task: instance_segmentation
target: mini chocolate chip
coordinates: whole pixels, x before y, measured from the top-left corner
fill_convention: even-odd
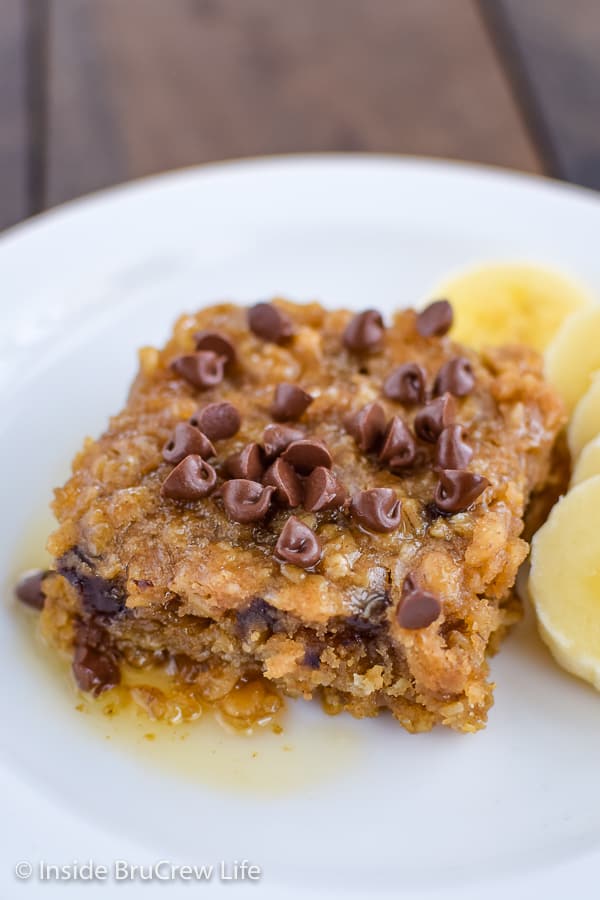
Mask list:
[[[437,466],[443,469],[461,469],[466,467],[473,456],[473,450],[464,439],[464,429],[462,425],[458,424],[454,424],[446,427],[439,436],[436,447],[436,462]]]
[[[191,454],[200,455],[204,460],[214,456],[216,452],[214,447],[208,437],[190,423],[180,422],[175,426],[172,436],[163,448],[162,455],[165,461],[174,464],[181,462],[185,457]]]
[[[427,403],[416,415],[414,421],[414,429],[418,437],[427,442],[432,443],[436,442],[443,429],[453,422],[456,410],[456,403],[452,394],[447,393]]]
[[[439,598],[434,594],[417,587],[410,576],[407,576],[404,582],[400,601],[396,613],[398,623],[404,629],[415,630],[427,627],[439,618],[441,611],[441,604]]]
[[[366,405],[357,412],[345,417],[344,424],[347,431],[354,439],[361,451],[368,452],[375,449],[384,433],[386,425],[385,411],[379,403],[374,402]]]
[[[439,481],[434,494],[434,501],[437,508],[443,512],[454,513],[466,510],[483,492],[490,483],[485,477],[464,470],[444,469],[439,472]]]
[[[275,487],[276,491],[275,497],[278,502],[284,506],[293,507],[299,506],[302,500],[302,485],[293,467],[280,456],[274,461],[265,474],[263,478],[263,484]]]
[[[335,474],[329,469],[319,465],[311,473],[306,480],[304,487],[304,495],[303,506],[307,511],[316,512],[339,508],[344,505],[347,496],[346,491]]]
[[[425,397],[426,373],[422,367],[416,363],[407,363],[395,369],[384,382],[383,392],[386,397],[406,405],[413,405],[422,403]]]
[[[473,390],[475,383],[475,378],[472,366],[469,360],[464,357],[455,357],[443,365],[440,369],[435,380],[433,391],[435,397],[446,392],[458,397],[462,397],[468,395]]]
[[[249,443],[238,453],[231,455],[225,462],[225,469],[231,478],[245,479],[257,482],[261,480],[265,469],[264,460],[264,454],[260,445],[256,443]]]
[[[201,409],[190,419],[190,423],[198,428],[212,441],[222,440],[234,436],[239,430],[241,423],[241,417],[237,408],[228,402],[214,402]]]
[[[443,299],[431,303],[421,312],[417,316],[416,323],[416,327],[419,334],[424,337],[430,337],[435,336],[440,337],[446,334],[452,326],[453,322],[453,312],[451,304],[447,300]]]
[[[220,332],[206,331],[200,331],[194,335],[195,343],[197,351],[211,351],[218,355],[226,358],[226,366],[236,363],[236,352],[232,342],[227,336]]]
[[[276,388],[274,402],[271,408],[271,412],[274,418],[280,421],[290,421],[298,419],[313,401],[313,397],[297,385],[286,383],[280,383]]]
[[[116,686],[120,681],[120,672],[118,664],[111,654],[104,653],[97,649],[84,643],[80,643],[75,646],[72,669],[78,687],[85,692],[91,692],[97,696],[104,691]]]
[[[263,520],[268,513],[275,490],[274,486],[264,486],[257,482],[246,479],[234,479],[225,483],[221,490],[224,506],[229,518],[233,521],[244,524]]]
[[[379,349],[383,339],[385,328],[381,314],[377,310],[369,309],[353,317],[344,331],[343,342],[348,349],[355,352],[373,351]]]
[[[304,438],[305,434],[304,430],[290,426],[271,424],[266,427],[263,434],[263,445],[267,459],[271,459],[283,452],[290,443]]]
[[[42,588],[45,577],[49,574],[47,570],[33,570],[23,575],[19,580],[15,588],[15,594],[18,600],[24,604],[38,611],[43,609],[45,601],[45,596]]]
[[[290,444],[282,454],[281,458],[291,465],[301,474],[308,474],[314,469],[320,466],[330,469],[332,462],[332,458],[330,453],[324,442],[317,439],[301,439]]]
[[[163,483],[161,491],[163,496],[171,499],[189,501],[203,498],[209,495],[215,488],[217,481],[216,470],[198,455],[189,455],[184,459],[172,470]]]
[[[247,316],[250,329],[259,337],[269,342],[282,343],[289,339],[293,333],[293,325],[291,319],[271,303],[261,302],[251,307],[248,311]]]
[[[280,534],[275,547],[275,555],[282,561],[294,564],[305,569],[314,567],[319,561],[322,555],[321,542],[313,530],[295,516],[290,516],[284,526]]]
[[[400,416],[394,416],[390,421],[387,427],[382,448],[379,454],[379,459],[383,462],[388,462],[393,469],[410,466],[415,461],[417,449],[415,440],[409,429]]]
[[[171,362],[171,369],[193,386],[202,389],[210,388],[219,384],[223,381],[226,357],[210,351],[200,351],[195,353],[182,355]]]
[[[377,532],[388,533],[397,529],[401,520],[401,504],[394,490],[389,488],[376,488],[355,493],[352,497],[350,507],[351,514],[356,521],[367,530]]]

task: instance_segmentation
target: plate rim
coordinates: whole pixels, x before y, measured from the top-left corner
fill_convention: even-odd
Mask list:
[[[59,203],[32,215],[0,231],[0,250],[6,242],[23,237],[29,232],[81,213],[114,200],[161,188],[167,189],[181,179],[218,176],[232,173],[241,175],[271,168],[279,169],[288,165],[339,166],[358,163],[366,168],[381,164],[401,168],[416,167],[440,174],[460,175],[468,179],[477,176],[489,182],[500,181],[517,186],[528,186],[545,193],[600,203],[600,194],[592,188],[567,182],[543,173],[526,172],[499,165],[443,157],[387,152],[331,152],[289,153],[234,157],[173,168],[128,179],[87,192]]]

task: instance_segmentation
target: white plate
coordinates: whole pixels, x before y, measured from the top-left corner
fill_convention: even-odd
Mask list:
[[[289,753],[265,744],[264,755],[278,791],[258,788],[229,787],[222,774],[210,785],[150,763],[139,747],[107,741],[76,713],[61,678],[33,653],[27,630],[11,605],[11,585],[20,566],[38,563],[51,489],[67,475],[69,461],[85,434],[100,432],[109,414],[120,407],[135,366],[135,347],[164,340],[176,315],[223,297],[247,302],[281,292],[297,300],[320,298],[331,305],[395,307],[416,302],[448,271],[485,260],[526,260],[559,267],[578,276],[600,294],[600,203],[594,195],[544,181],[463,166],[406,159],[349,156],[275,159],[222,165],[168,175],[71,204],[8,233],[0,241],[0,357],[2,512],[0,519],[0,569],[7,603],[0,622],[0,676],[3,692],[0,780],[4,810],[0,838],[2,896],[17,896],[12,867],[19,859],[65,864],[78,860],[148,862],[159,858],[195,864],[246,858],[263,867],[260,896],[375,894],[439,897],[563,896],[566,890],[583,892],[600,865],[600,697],[556,668],[527,620],[513,633],[492,665],[497,691],[487,730],[470,737],[443,731],[412,737],[388,720],[327,719],[316,707],[297,703],[290,712]],[[34,874],[26,890],[47,897],[61,895],[62,885],[41,884]],[[232,781],[252,779],[249,753],[235,765]],[[146,896],[155,886],[129,882],[130,894]],[[231,889],[215,880],[212,889]]]

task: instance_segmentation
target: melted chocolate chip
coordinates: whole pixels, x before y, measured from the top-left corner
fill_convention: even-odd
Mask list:
[[[201,351],[191,354],[186,354],[176,358],[171,364],[171,369],[193,386],[202,389],[213,387],[221,383],[223,379],[226,360],[225,356],[217,354],[211,351]]]
[[[283,343],[293,335],[293,325],[291,319],[271,303],[262,302],[255,305],[248,310],[247,316],[250,329],[259,337],[266,341],[276,343]]]
[[[23,575],[15,587],[15,594],[18,600],[25,605],[38,611],[43,609],[45,602],[45,596],[43,592],[43,582],[47,575],[49,574],[47,570],[35,570]]]
[[[236,352],[232,342],[226,335],[220,332],[208,331],[200,331],[194,335],[195,343],[197,351],[211,351],[219,356],[224,356],[226,360],[225,366],[236,364]]]
[[[204,460],[214,456],[216,452],[214,447],[208,437],[191,424],[183,422],[176,424],[171,437],[164,447],[162,453],[163,459],[172,464],[178,464],[187,456],[193,454],[201,456]]]
[[[435,396],[442,394],[447,392],[457,397],[462,397],[468,395],[473,390],[475,383],[475,378],[472,366],[469,360],[464,357],[455,357],[443,365],[439,371],[435,380],[433,392]]]
[[[401,504],[394,490],[389,488],[376,488],[359,492],[352,496],[350,507],[350,512],[352,516],[361,526],[370,531],[388,533],[397,529],[401,520]]]
[[[225,462],[225,467],[226,471],[231,478],[241,479],[245,479],[257,482],[261,480],[265,470],[264,459],[264,454],[260,445],[256,443],[249,443],[238,453],[231,455]]]
[[[379,403],[374,402],[368,404],[355,413],[345,417],[344,424],[347,431],[355,440],[360,450],[366,453],[376,448],[385,430],[386,424],[385,411]]]
[[[430,443],[435,443],[443,430],[453,422],[456,410],[456,404],[452,394],[447,393],[427,403],[416,415],[414,421],[415,432],[419,438]]]
[[[443,512],[450,513],[457,513],[465,510],[474,503],[476,499],[480,496],[489,484],[488,480],[483,476],[462,470],[443,469],[439,473],[439,481],[434,494],[434,501],[437,508]]]
[[[115,615],[124,609],[126,597],[123,582],[119,579],[106,579],[93,573],[92,563],[76,547],[66,553],[58,560],[57,571],[77,590],[83,606],[86,610],[105,615]]]
[[[215,488],[217,481],[216,470],[198,455],[189,455],[178,464],[167,477],[163,483],[161,491],[163,496],[174,500],[189,501],[200,499],[208,496]]]
[[[266,427],[263,434],[263,446],[267,459],[272,459],[282,453],[292,442],[300,440],[304,438],[305,434],[304,430],[290,426],[271,424]]]
[[[237,408],[228,402],[214,402],[201,409],[190,419],[190,423],[198,428],[212,441],[222,440],[234,436],[239,430],[241,423],[241,417]]]
[[[401,599],[396,612],[398,622],[401,627],[411,630],[417,630],[427,627],[439,618],[441,611],[441,603],[437,596],[416,586],[409,575],[404,581]]]
[[[275,460],[264,475],[263,484],[273,486],[276,490],[275,497],[279,504],[289,507],[298,507],[302,501],[302,485],[293,467],[281,457]]]
[[[311,473],[306,480],[304,487],[304,497],[303,506],[307,511],[316,512],[339,508],[344,505],[347,496],[346,491],[335,474],[329,469],[319,465]]]
[[[320,650],[315,647],[307,647],[304,654],[301,664],[313,670],[319,670],[321,662],[320,657]]]
[[[454,424],[448,426],[441,432],[436,445],[436,463],[439,468],[446,469],[461,469],[466,467],[473,456],[473,451],[464,438],[464,429],[462,425],[458,424]]]
[[[275,546],[275,555],[281,560],[306,569],[315,567],[323,555],[320,541],[316,534],[311,529],[295,516],[290,516],[282,530]]]
[[[301,474],[308,474],[314,469],[321,466],[326,468],[330,468],[332,463],[332,458],[330,453],[324,442],[317,439],[301,439],[290,444],[282,454],[281,458],[291,465]]]
[[[423,402],[425,397],[426,373],[424,369],[416,363],[407,363],[396,368],[385,381],[383,387],[383,392],[386,397],[406,405],[415,405]]]
[[[72,669],[78,687],[85,692],[90,692],[97,696],[104,691],[116,686],[120,681],[120,670],[115,658],[111,652],[94,647],[79,638],[75,645]]]
[[[415,461],[417,450],[416,442],[409,429],[400,416],[395,416],[390,420],[385,434],[382,448],[379,454],[379,459],[383,462],[388,462],[392,469],[404,468],[410,466]]]
[[[257,482],[246,479],[234,479],[225,483],[222,488],[223,503],[228,516],[231,520],[243,524],[255,522],[264,519],[269,511],[275,490],[274,486],[264,486]]]
[[[383,340],[385,329],[381,315],[377,310],[369,309],[353,317],[346,328],[343,337],[344,345],[350,350],[356,352],[367,352],[379,349]]]
[[[107,579],[97,576],[79,578],[78,585],[85,607],[94,611],[108,615],[114,615],[125,608],[125,593],[123,585],[120,579]]]
[[[424,337],[441,336],[445,335],[450,329],[453,323],[453,312],[451,304],[447,300],[443,299],[429,304],[423,311],[418,314],[416,321],[416,327],[419,334]]]
[[[281,383],[276,387],[274,401],[271,407],[271,413],[276,420],[283,421],[292,421],[299,418],[313,401],[313,397],[297,385],[286,383]]]
[[[247,606],[240,610],[236,615],[236,629],[239,635],[242,639],[246,639],[254,635],[277,630],[277,626],[281,618],[281,614],[277,609],[262,598],[254,597]]]

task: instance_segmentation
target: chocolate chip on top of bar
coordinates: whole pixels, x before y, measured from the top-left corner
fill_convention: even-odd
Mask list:
[[[274,399],[266,413],[278,421],[265,423],[262,445],[255,440],[222,461],[221,474],[225,482],[217,493],[229,519],[242,525],[267,519],[275,508],[303,508],[312,513],[344,509],[348,520],[367,532],[388,533],[401,528],[402,504],[395,487],[367,487],[347,497],[342,463],[333,474],[334,457],[323,439],[278,423],[299,420],[316,398],[297,383],[281,382],[275,386]],[[410,467],[427,465],[438,474],[431,500],[442,513],[462,512],[477,500],[489,483],[486,478],[466,471],[474,452],[466,441],[464,425],[455,422],[457,397],[465,397],[474,390],[475,376],[469,360],[457,355],[441,365],[429,385],[426,369],[415,361],[398,366],[379,386],[383,397],[416,409],[413,430],[399,413],[388,419],[382,403],[375,400],[344,416],[344,426],[362,453],[369,456],[375,478],[381,466],[401,478]],[[217,485],[217,472],[204,459],[215,454],[213,443],[235,436],[242,426],[242,415],[230,401],[215,401],[202,406],[187,423],[178,423],[162,457],[178,465],[163,482],[162,495],[172,500],[193,501],[211,496]],[[373,309],[354,316],[343,330],[342,343],[353,352],[381,353],[386,339],[382,315]],[[260,303],[248,310],[248,328],[262,341],[278,344],[292,341],[295,331],[291,318],[271,304]],[[212,353],[220,360],[223,376],[227,365],[234,363],[243,372],[244,358],[235,352],[232,340],[223,333],[204,330],[195,335],[197,355]],[[416,317],[416,331],[423,337],[440,339],[452,324],[452,310],[447,301],[436,301]],[[311,569],[318,563],[313,552],[289,551],[290,538],[308,528],[292,515],[284,525],[274,551],[275,557]],[[184,355],[173,362],[171,368],[194,386],[207,387],[188,376],[194,369]],[[418,453],[418,442],[436,445],[433,454]]]
[[[220,384],[224,377],[225,365],[227,361],[225,356],[221,356],[211,351],[201,351],[182,355],[172,361],[172,369],[193,386],[200,389],[207,389]]]
[[[56,491],[54,507],[59,526],[48,542],[55,564],[42,580],[20,590],[23,601],[38,608],[49,640],[71,651],[75,676],[83,689],[99,693],[117,682],[124,659],[139,667],[160,663],[201,694],[227,691],[258,674],[291,696],[322,694],[326,709],[368,716],[388,708],[408,730],[423,730],[438,722],[467,732],[482,726],[492,697],[484,654],[493,635],[514,617],[513,582],[528,548],[520,536],[529,496],[544,490],[550,478],[553,444],[564,420],[560,404],[544,380],[539,358],[529,350],[503,347],[480,354],[451,341],[451,304],[441,299],[423,311],[403,310],[386,320],[375,308],[357,313],[278,301],[245,308],[226,303],[181,317],[164,349],[142,349],[140,370],[123,411],[112,419],[106,432],[78,453],[70,480]]]
[[[267,341],[278,343],[283,343],[291,337],[294,329],[291,319],[271,303],[262,302],[255,305],[248,310],[248,323],[251,330],[259,337]]]
[[[235,365],[237,357],[234,345],[227,335],[220,331],[203,330],[198,332],[194,335],[195,349],[198,351],[209,351],[225,358],[225,367],[230,367]]]
[[[416,327],[419,334],[424,337],[440,337],[448,333],[453,323],[453,312],[451,304],[445,299],[441,299],[431,303],[417,316],[416,323]]]

